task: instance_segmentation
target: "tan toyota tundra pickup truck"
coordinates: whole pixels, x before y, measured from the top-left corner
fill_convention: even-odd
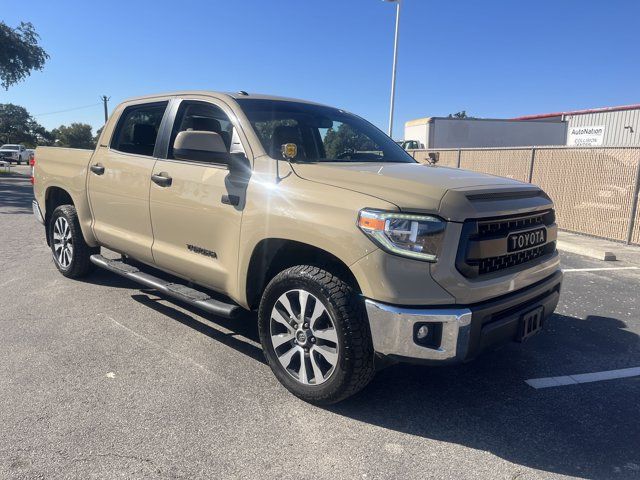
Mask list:
[[[380,130],[356,115],[312,102],[245,93],[181,92],[130,99],[118,106],[103,129],[95,151],[60,148],[37,148],[34,169],[34,214],[43,225],[56,268],[66,277],[78,279],[97,266],[215,315],[230,318],[245,310],[257,311],[259,334],[266,359],[278,380],[295,395],[318,404],[336,402],[360,390],[372,379],[377,365],[398,361],[442,364],[468,361],[490,346],[524,340],[541,330],[558,303],[562,275],[555,246],[557,231],[552,201],[539,187],[500,177],[419,163]],[[122,255],[101,257],[101,247]]]

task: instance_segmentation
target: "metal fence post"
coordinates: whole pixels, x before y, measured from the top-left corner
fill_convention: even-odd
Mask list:
[[[536,150],[534,146],[531,149],[530,166],[528,178],[528,183],[532,183],[533,171],[534,167],[535,155]]]
[[[461,164],[461,150],[459,147],[458,151],[457,160],[457,168],[460,168]]]
[[[635,226],[635,221],[640,191],[640,159],[638,159],[638,163],[635,183],[634,194],[632,198],[632,205],[628,228],[627,235],[627,244],[631,244],[633,233]]]

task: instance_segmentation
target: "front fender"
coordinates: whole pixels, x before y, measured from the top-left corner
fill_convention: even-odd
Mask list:
[[[394,205],[374,197],[340,188],[307,181],[292,174],[278,183],[271,178],[262,180],[257,174],[253,176],[247,190],[247,201],[242,221],[238,271],[238,285],[235,297],[247,306],[246,287],[250,274],[249,265],[254,249],[262,240],[274,238],[293,241],[313,246],[329,253],[348,266],[376,250],[377,246],[357,228],[357,214],[363,208],[374,208],[388,210],[397,210]]]

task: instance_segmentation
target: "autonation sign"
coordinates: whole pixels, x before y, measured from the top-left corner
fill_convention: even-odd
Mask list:
[[[604,124],[596,126],[592,126],[570,127],[568,132],[567,145],[572,146],[602,146],[605,128]]]

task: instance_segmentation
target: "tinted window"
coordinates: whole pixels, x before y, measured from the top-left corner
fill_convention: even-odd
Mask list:
[[[152,156],[154,151],[160,125],[163,116],[168,102],[156,103],[127,107],[119,119],[111,144],[111,148],[123,152],[132,153],[141,155]]]
[[[357,116],[338,109],[324,106],[291,101],[239,98],[238,102],[248,118],[267,153],[273,158],[282,159],[281,148],[283,144],[294,143],[297,147],[297,155],[293,160],[303,162],[391,162],[412,163],[416,161],[390,138],[370,123]]]
[[[206,102],[188,101],[183,101],[180,105],[174,124],[171,136],[167,158],[174,158],[173,151],[173,145],[176,137],[179,132],[191,130],[194,131],[206,131],[216,133],[220,135],[228,152],[235,152],[242,151],[242,147],[236,134],[233,125],[224,111],[215,105]]]

